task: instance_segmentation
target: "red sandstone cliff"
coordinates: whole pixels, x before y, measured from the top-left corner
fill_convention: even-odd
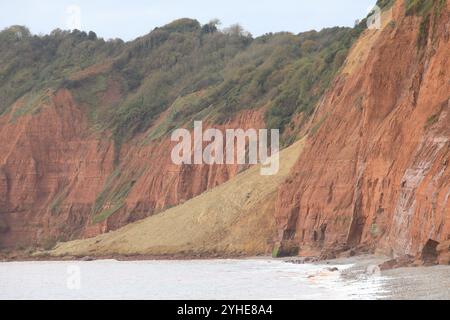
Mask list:
[[[306,146],[289,178],[279,191],[275,212],[281,249],[290,253],[317,254],[328,249],[341,250],[358,247],[399,254],[416,254],[430,238],[440,242],[450,237],[450,142],[450,61],[450,5],[426,22],[421,16],[405,16],[404,1],[397,1],[391,13],[384,13],[382,30],[366,30],[352,50],[343,70],[320,103],[310,123],[299,132],[310,131]],[[13,248],[35,245],[49,246],[58,241],[95,236],[118,228],[186,201],[234,177],[240,170],[240,166],[214,166],[198,165],[178,167],[172,164],[170,157],[171,143],[167,137],[159,140],[147,141],[152,128],[124,144],[119,153],[108,131],[99,132],[93,129],[84,106],[76,102],[68,88],[48,92],[46,101],[37,112],[14,118],[14,110],[0,117],[0,246]],[[240,112],[222,128],[264,128],[264,108]],[[103,100],[108,107],[120,100],[120,86],[111,78]],[[82,78],[107,70],[111,65],[90,67],[73,78]],[[285,130],[285,135],[294,135],[298,127]],[[300,127],[304,119],[299,116],[292,122]],[[19,99],[13,108],[20,108],[23,101]]]
[[[165,208],[179,204],[227,180],[238,173],[239,166],[211,166],[202,165],[178,167],[172,164],[170,156],[171,143],[169,138],[149,143],[143,143],[145,135],[122,147],[118,167],[115,163],[114,143],[107,135],[94,132],[90,127],[83,108],[75,103],[69,90],[60,90],[56,92],[47,92],[50,98],[37,114],[12,119],[13,112],[0,117],[0,210],[0,243],[2,247],[15,248],[38,245],[51,246],[57,241],[94,236],[123,226],[130,222],[149,216]],[[221,127],[260,128],[263,122],[259,111],[249,111],[239,114],[234,120]],[[117,209],[111,217],[101,221],[94,221],[95,214],[105,212],[116,205]],[[110,195],[122,192],[121,199],[117,199]],[[92,211],[97,201],[99,203],[97,212]],[[106,199],[99,201],[103,191]]]
[[[292,253],[298,250],[305,255],[330,250],[344,250],[357,247],[382,250],[387,253],[404,254],[416,254],[430,238],[440,242],[450,237],[450,61],[450,3],[438,14],[432,14],[430,20],[424,22],[419,16],[405,16],[404,1],[397,1],[392,11],[392,21],[386,16],[383,30],[367,30],[352,50],[343,73],[323,100],[315,115],[315,129],[311,132],[307,145],[289,179],[280,190],[277,203],[276,217],[280,232],[279,237],[284,253]]]

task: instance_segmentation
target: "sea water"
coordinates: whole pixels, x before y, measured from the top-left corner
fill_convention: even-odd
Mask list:
[[[279,260],[261,259],[241,260],[158,261],[136,261],[122,262],[111,260],[84,262],[0,262],[0,299],[180,299],[253,299],[257,300],[272,299],[374,299],[381,298],[386,295],[385,284],[386,278],[380,274],[362,275],[354,277],[343,276],[344,271],[353,268],[351,264],[328,265],[314,264],[295,264]],[[340,271],[330,271],[336,266]]]

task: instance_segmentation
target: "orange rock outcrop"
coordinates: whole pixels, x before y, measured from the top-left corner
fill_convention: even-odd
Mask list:
[[[433,15],[427,25],[419,16],[405,16],[404,1],[397,1],[392,11],[392,17],[382,30],[367,30],[348,58],[347,67],[324,98],[315,114],[316,132],[311,132],[307,145],[289,179],[281,188],[277,202],[276,219],[280,231],[278,240],[282,250],[308,255],[359,248],[372,251],[377,250],[394,255],[417,254],[430,238],[440,243],[450,238],[450,28],[449,2],[439,16]],[[427,30],[425,43],[420,44],[417,38]]]

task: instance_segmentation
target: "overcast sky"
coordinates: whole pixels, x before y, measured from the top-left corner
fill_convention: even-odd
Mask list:
[[[7,1],[1,0],[0,5],[0,30],[12,25],[27,25],[34,34],[45,34],[56,28],[69,29],[76,27],[86,31],[94,30],[99,36],[106,38],[121,38],[125,40],[130,40],[147,33],[157,26],[161,26],[176,19],[184,17],[195,18],[203,24],[214,18],[221,19],[223,28],[234,23],[240,23],[247,30],[256,36],[269,32],[288,31],[295,33],[332,26],[353,26],[355,21],[366,16],[369,8],[375,4],[376,0],[215,0],[71,0],[25,0]]]

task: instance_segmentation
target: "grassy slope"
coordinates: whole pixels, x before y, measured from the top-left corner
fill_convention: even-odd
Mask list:
[[[122,255],[147,255],[210,254],[214,253],[227,254],[235,254],[244,253],[248,255],[269,253],[272,247],[270,243],[274,236],[275,228],[273,218],[273,212],[277,189],[287,176],[303,148],[303,139],[280,153],[280,172],[274,176],[260,176],[259,166],[255,166],[226,183],[179,206],[170,209],[160,214],[132,224],[113,232],[90,239],[82,240],[59,244],[50,254],[54,256],[104,256],[117,254]]]

